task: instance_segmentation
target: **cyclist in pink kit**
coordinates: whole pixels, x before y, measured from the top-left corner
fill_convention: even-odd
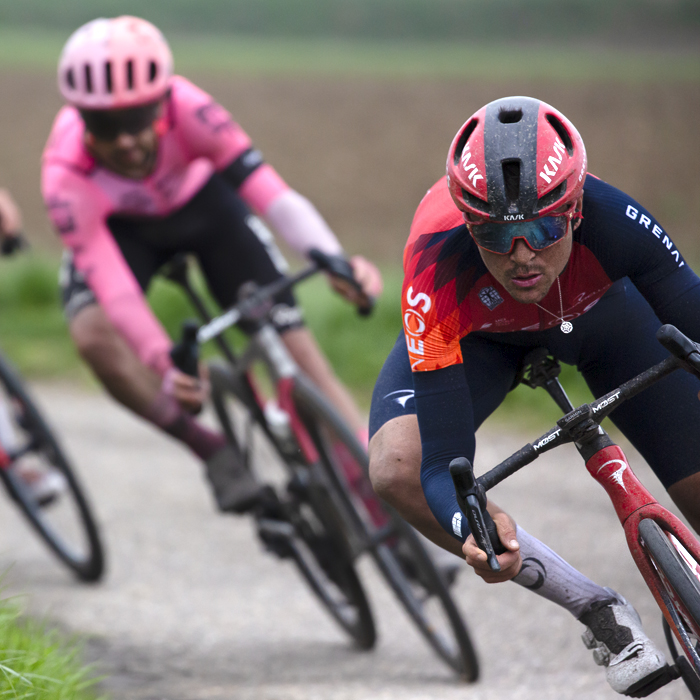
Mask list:
[[[243,282],[268,283],[285,273],[286,265],[263,218],[302,256],[314,247],[330,255],[344,256],[342,246],[310,201],[289,187],[253,146],[250,139],[223,107],[186,79],[172,74],[172,57],[165,39],[153,25],[139,18],[126,16],[91,21],[70,36],[59,61],[58,84],[68,104],[57,115],[42,160],[42,190],[49,215],[66,248],[61,278],[64,307],[76,348],[114,398],[186,445],[204,461],[220,509],[241,512],[253,502],[258,489],[223,436],[200,425],[192,416],[206,398],[206,383],[177,371],[168,356],[172,343],[147,304],[144,291],[160,267],[179,252],[196,256],[212,293],[221,306],[232,305]],[[296,361],[338,407],[359,434],[364,424],[351,398],[335,376],[304,324],[291,292],[277,298],[275,321]],[[358,255],[346,261],[363,293],[331,279],[331,284],[352,302],[359,303],[381,292],[381,276],[374,265]]]

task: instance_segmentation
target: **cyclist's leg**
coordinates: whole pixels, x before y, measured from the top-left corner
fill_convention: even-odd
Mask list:
[[[622,405],[611,414],[610,418],[646,460],[696,532],[700,532],[700,432],[697,428],[700,423],[699,380],[686,372],[678,371]],[[605,315],[599,314],[598,332],[595,340],[583,346],[579,367],[593,393],[600,396],[654,364],[663,360],[668,354],[656,339],[655,334],[661,324],[646,301],[630,282],[625,282],[624,291],[615,297],[615,304],[606,304]]]
[[[61,277],[63,302],[71,336],[79,353],[106,389],[118,402],[185,444],[201,459],[209,459],[225,445],[223,437],[202,426],[162,389],[160,377],[142,363],[111,323],[82,277],[74,268],[70,256],[65,255]],[[139,250],[138,265],[133,262],[137,257],[135,245],[127,249],[127,262],[137,270],[137,278],[145,286],[149,278],[144,271],[150,267],[154,273],[161,261],[145,249]]]

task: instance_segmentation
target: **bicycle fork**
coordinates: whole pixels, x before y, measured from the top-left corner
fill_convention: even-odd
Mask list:
[[[605,489],[622,524],[630,551],[641,573],[651,590],[669,625],[677,627],[679,621],[673,618],[673,611],[668,601],[669,596],[673,597],[674,603],[683,611],[683,603],[664,584],[660,574],[650,561],[640,537],[639,526],[643,519],[655,520],[670,536],[670,540],[700,583],[700,546],[688,529],[677,517],[661,505],[638,480],[620,447],[614,444],[603,448],[587,460],[586,467],[593,478]],[[700,631],[686,611],[686,622],[700,639]]]

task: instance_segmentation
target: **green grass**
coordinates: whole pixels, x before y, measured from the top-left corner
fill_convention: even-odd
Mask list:
[[[445,78],[486,81],[500,79],[545,79],[575,81],[596,80],[635,82],[681,81],[700,81],[700,63],[694,53],[574,46],[551,42],[545,45],[529,46],[491,42],[350,40],[322,38],[255,38],[248,36],[193,36],[173,34],[169,38],[174,52],[177,71],[188,75],[196,72],[278,76],[301,75],[358,76],[382,78]],[[44,29],[5,27],[0,28],[0,68],[54,71],[58,55],[70,32]]]
[[[11,700],[94,700],[98,697],[95,687],[97,680],[90,675],[91,669],[82,663],[80,645],[74,640],[64,638],[54,630],[49,629],[42,623],[20,617],[18,606],[12,600],[4,599],[0,601],[0,698]]]

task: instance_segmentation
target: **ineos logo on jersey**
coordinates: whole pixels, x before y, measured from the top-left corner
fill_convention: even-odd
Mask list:
[[[469,144],[464,149],[460,161],[463,169],[468,178],[472,183],[475,186],[478,179],[483,179],[483,177],[474,163],[469,164],[472,154],[469,148]]]
[[[684,261],[680,258],[680,253],[676,248],[674,251],[674,244],[662,228],[652,221],[650,217],[645,214],[641,214],[634,206],[628,205],[625,213],[627,217],[637,222],[647,230],[650,230],[655,237],[660,240],[667,250],[671,251],[671,255],[675,258],[679,268],[685,265]],[[653,228],[650,228],[653,222]]]
[[[418,356],[424,355],[424,341],[416,339],[423,334],[427,326],[424,316],[432,307],[432,302],[430,298],[426,293],[420,292],[413,296],[413,288],[411,285],[406,292],[406,301],[411,308],[406,310],[404,314],[404,328],[407,335],[407,344],[409,355]],[[411,357],[411,366],[414,370],[420,363],[424,362],[424,358],[417,358]]]
[[[404,326],[406,333],[412,336],[418,336],[422,335],[426,327],[425,321],[419,312],[413,309],[408,309],[404,314]]]
[[[552,181],[552,179],[558,171],[559,165],[563,162],[563,157],[566,153],[566,148],[557,136],[553,147],[554,155],[549,156],[548,163],[544,165],[543,169],[539,174],[549,185]],[[550,170],[550,165],[552,166]]]

